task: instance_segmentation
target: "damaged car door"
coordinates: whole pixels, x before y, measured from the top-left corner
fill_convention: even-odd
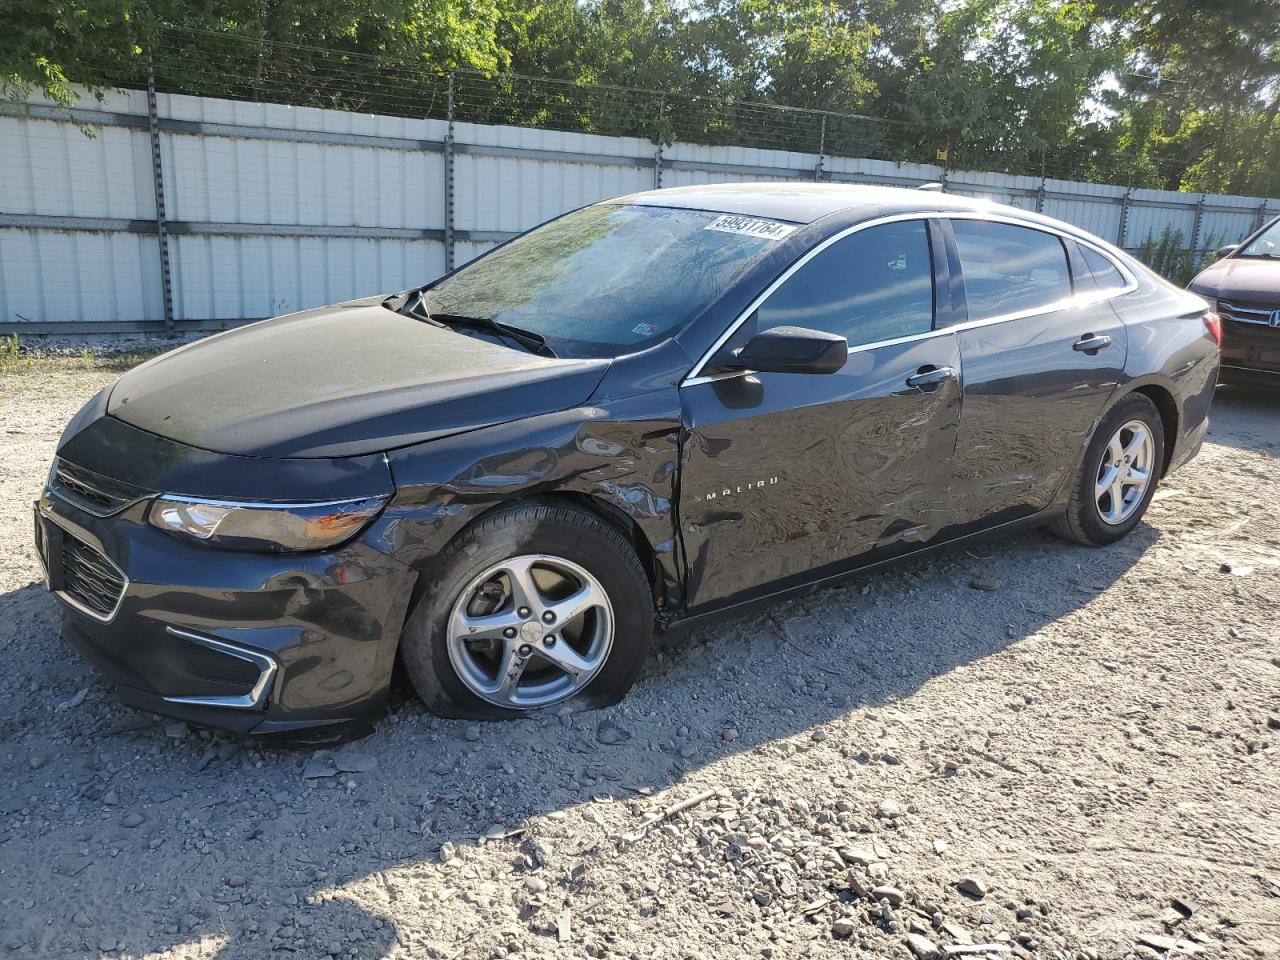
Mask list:
[[[685,424],[680,501],[681,526],[688,562],[690,604],[699,607],[740,600],[761,588],[784,589],[790,578],[806,579],[827,566],[835,574],[848,565],[907,551],[929,541],[946,523],[951,466],[960,412],[960,355],[955,333],[939,329],[934,289],[947,290],[942,242],[930,220],[916,217],[853,227],[818,244],[765,290],[687,378],[681,389]],[[836,334],[848,339],[848,360],[834,373],[759,372],[735,367],[731,360],[758,335],[782,327]]]

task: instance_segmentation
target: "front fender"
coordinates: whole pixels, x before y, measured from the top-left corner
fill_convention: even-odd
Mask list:
[[[583,406],[482,429],[390,452],[387,457],[398,492],[367,536],[380,549],[421,571],[464,527],[489,510],[504,503],[553,493],[568,493],[599,499],[629,517],[645,540],[660,571],[664,603],[681,602],[681,576],[676,537],[676,502],[680,413],[678,392],[672,388],[619,400]]]

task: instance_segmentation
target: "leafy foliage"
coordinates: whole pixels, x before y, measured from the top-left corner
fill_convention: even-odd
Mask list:
[[[1185,286],[1201,271],[1218,259],[1214,252],[1223,242],[1220,236],[1209,237],[1206,241],[1208,249],[1194,250],[1188,249],[1181,231],[1166,226],[1158,237],[1148,236],[1137,252],[1138,258],[1152,269],[1179,286]]]
[[[21,98],[34,89],[68,106],[73,100],[69,79],[92,86],[143,83],[148,50],[167,90],[435,116],[447,93],[442,74],[452,67],[481,71],[454,91],[462,117],[482,121],[558,124],[590,131],[800,149],[899,159],[939,159],[948,165],[1216,192],[1271,194],[1280,189],[1280,16],[1276,0],[793,0],[216,0],[0,0],[0,97]],[[530,76],[598,86],[543,86],[534,97]],[[831,116],[761,110],[782,104],[835,113]],[[858,112],[889,119],[891,125],[847,116]]]

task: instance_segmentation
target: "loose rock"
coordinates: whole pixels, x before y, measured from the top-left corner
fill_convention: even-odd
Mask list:
[[[919,960],[938,960],[940,952],[935,944],[928,938],[920,934],[912,933],[907,936],[907,946]]]
[[[353,750],[344,750],[334,755],[333,761],[337,770],[344,773],[360,773],[369,772],[375,769],[377,765],[377,758],[371,754]]]
[[[302,774],[302,779],[315,779],[335,776],[338,772],[331,755],[323,750],[312,755],[304,766]]]
[[[899,906],[904,902],[905,897],[902,891],[895,887],[888,885],[883,885],[875,887],[871,891],[871,895],[874,899],[887,901],[894,906]]]
[[[632,733],[612,721],[606,720],[600,723],[597,729],[596,739],[600,743],[606,745],[615,745],[623,743],[631,739]]]

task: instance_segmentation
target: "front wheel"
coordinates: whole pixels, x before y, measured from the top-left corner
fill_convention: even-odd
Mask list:
[[[1154,494],[1164,461],[1164,434],[1159,414],[1153,402],[1144,395],[1135,393],[1124,397],[1103,417],[1086,452],[1076,486],[1065,515],[1052,526],[1054,533],[1084,545],[1100,546],[1112,543],[1127,535],[1141,520]]]
[[[654,607],[648,581],[632,546],[618,532],[590,513],[553,504],[524,503],[498,509],[463,532],[424,576],[432,577],[404,631],[400,655],[416,691],[430,709],[444,716],[492,719],[515,717],[577,699],[595,707],[618,701],[634,682],[650,644]]]

